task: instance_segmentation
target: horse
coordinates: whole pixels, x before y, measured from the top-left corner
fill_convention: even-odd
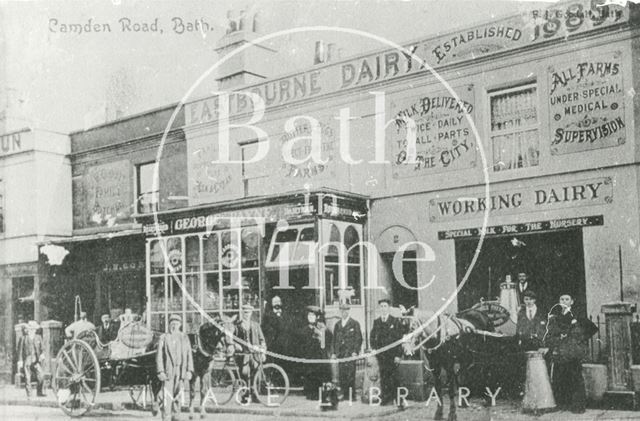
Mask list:
[[[410,333],[405,336],[402,345],[405,355],[413,355],[417,349],[422,348],[425,352],[421,353],[427,364],[432,372],[434,380],[434,388],[437,394],[437,407],[434,420],[443,420],[442,389],[441,370],[445,370],[448,382],[447,386],[450,405],[448,421],[457,421],[455,397],[458,386],[458,374],[460,363],[468,358],[464,341],[469,335],[490,334],[494,331],[493,324],[487,315],[479,311],[471,309],[454,315],[437,315],[433,312],[415,309],[409,316],[410,322]]]
[[[200,392],[200,417],[203,419],[206,413],[205,409],[204,400],[209,388],[212,365],[214,358],[219,352],[218,348],[221,343],[227,355],[228,355],[227,347],[228,333],[233,331],[233,323],[237,317],[225,317],[220,315],[214,317],[214,323],[208,322],[203,323],[198,330],[198,333],[189,335],[192,345],[194,369],[192,377],[189,381],[189,418],[193,420],[194,414],[195,394],[196,384],[198,384]]]

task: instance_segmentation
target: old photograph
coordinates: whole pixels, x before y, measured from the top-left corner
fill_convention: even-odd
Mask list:
[[[25,421],[82,419],[187,421],[338,420],[556,421],[640,419],[640,139],[636,148],[635,110],[640,117],[640,0],[0,0],[0,419]]]

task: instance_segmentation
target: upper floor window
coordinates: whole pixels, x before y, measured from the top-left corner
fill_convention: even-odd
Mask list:
[[[155,183],[154,187],[155,162],[142,164],[137,166],[137,209],[139,213],[150,213],[158,210],[159,200],[159,183]]]
[[[498,171],[537,166],[539,162],[539,126],[537,88],[534,83],[522,86],[490,92],[490,131],[493,150],[493,165],[494,171]]]

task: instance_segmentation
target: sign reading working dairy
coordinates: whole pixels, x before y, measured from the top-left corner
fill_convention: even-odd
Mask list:
[[[476,157],[476,144],[468,119],[473,118],[474,104],[473,85],[454,89],[459,98],[457,99],[449,91],[445,90],[406,97],[406,93],[402,92],[396,97],[391,99],[390,108],[396,123],[389,126],[387,134],[391,143],[393,162],[393,177],[398,178],[421,176],[438,172],[475,167]],[[408,145],[415,141],[415,148],[414,160]]]
[[[549,84],[550,136],[552,154],[564,154],[622,145],[626,139],[626,126],[621,56],[620,51],[615,51],[604,55],[592,57],[586,55],[584,60],[574,60],[549,68],[548,76]]]
[[[488,217],[510,214],[543,211],[580,206],[586,206],[610,204],[613,200],[613,184],[610,177],[593,179],[569,181],[561,183],[547,184],[536,186],[519,187],[511,189],[490,191],[488,199],[482,191],[469,195],[431,199],[429,203],[429,221],[438,222],[474,218],[482,218],[488,209],[490,213]]]
[[[246,93],[257,94],[268,108],[285,105],[349,89],[367,86],[417,73],[429,73],[425,65],[436,68],[497,53],[555,40],[559,40],[592,30],[623,23],[629,19],[629,9],[616,6],[598,6],[597,2],[589,0],[578,0],[571,2],[558,4],[542,10],[531,10],[523,14],[435,37],[420,40],[404,45],[406,51],[385,47],[384,50],[326,66],[272,80],[245,88],[240,92],[234,92],[229,97],[229,116],[253,113],[253,101]],[[185,125],[191,125],[217,121],[221,102],[217,95],[185,104]]]

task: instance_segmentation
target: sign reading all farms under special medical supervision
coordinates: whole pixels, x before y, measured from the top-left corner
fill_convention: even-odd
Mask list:
[[[608,54],[582,60],[567,62],[549,69],[550,134],[552,154],[565,154],[617,146],[623,144],[626,138],[626,124],[624,108],[624,95],[621,58],[620,52],[613,52]]]
[[[468,119],[473,118],[474,104],[473,86],[466,86],[455,90],[459,100],[446,90],[423,94],[406,98],[399,96],[391,100],[390,107],[395,119],[395,124],[389,126],[388,132],[393,153],[393,178],[415,177],[437,172],[470,168],[476,165],[476,146],[474,137]],[[415,140],[414,160],[408,147]]]

